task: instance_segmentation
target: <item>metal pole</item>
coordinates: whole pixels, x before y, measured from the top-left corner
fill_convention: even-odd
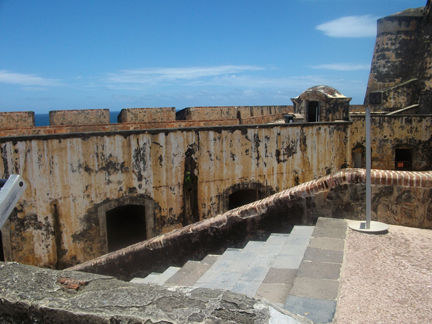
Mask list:
[[[367,233],[383,233],[388,232],[389,226],[383,223],[375,221],[371,221],[371,142],[370,137],[371,139],[370,111],[370,107],[366,107],[365,112],[366,153],[366,221],[350,221],[348,224],[349,227],[354,230]]]
[[[370,107],[366,107],[365,125],[366,129],[366,229],[370,229],[371,217],[371,154],[370,131]]]

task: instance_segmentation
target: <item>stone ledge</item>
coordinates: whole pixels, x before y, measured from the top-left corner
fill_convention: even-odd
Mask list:
[[[310,323],[308,320],[290,313],[278,307],[227,291],[198,288],[165,288],[161,286],[124,282],[105,276],[69,271],[58,271],[19,264],[0,262],[0,302],[1,316],[0,323],[139,323],[194,323],[292,323],[292,316],[300,323]],[[83,282],[78,290],[66,288],[59,282],[61,278]]]

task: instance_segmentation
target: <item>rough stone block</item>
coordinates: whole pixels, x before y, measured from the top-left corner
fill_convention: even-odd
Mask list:
[[[313,278],[328,279],[337,280],[339,277],[341,265],[340,263],[311,262],[306,261],[302,262],[297,272],[297,277],[308,277]]]
[[[279,305],[283,305],[292,287],[292,283],[283,284],[279,283],[262,283],[258,289],[256,293],[255,298],[262,300],[267,300],[272,303],[278,304]]]
[[[67,110],[49,111],[49,120],[50,126],[69,125],[85,125],[106,124],[110,124],[110,118],[109,109],[94,109],[90,110]]]
[[[263,283],[279,283],[292,284],[295,278],[297,271],[298,270],[292,269],[291,269],[269,268],[271,269],[267,272],[267,274],[265,278],[264,277]]]
[[[162,107],[160,108],[130,108],[122,109],[120,113],[117,118],[119,123],[138,123],[136,122],[144,123],[159,122],[176,121],[176,113],[174,107]]]
[[[328,280],[320,279],[305,277],[298,277],[294,280],[293,287],[290,292],[290,295],[303,297],[324,299],[333,300],[337,298],[338,289],[339,285],[338,281],[334,280]]]
[[[289,295],[283,307],[289,311],[306,317],[311,320],[315,323],[331,323],[333,320],[336,308],[336,301],[332,300],[327,300],[311,298],[294,296]]]
[[[303,261],[304,260],[318,262],[342,263],[343,259],[343,251],[326,250],[314,248],[308,248],[305,253]]]
[[[30,111],[23,111],[21,112],[0,112],[0,129],[16,129],[34,127],[35,125],[35,116],[34,112]]]
[[[330,250],[343,251],[344,247],[344,240],[342,239],[323,237],[319,237],[315,238],[312,238],[308,247],[315,248],[326,250]]]

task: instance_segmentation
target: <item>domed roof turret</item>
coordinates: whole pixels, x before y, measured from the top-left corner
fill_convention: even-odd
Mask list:
[[[330,98],[347,98],[336,89],[332,87],[324,85],[318,85],[310,88],[309,88],[303,92],[300,96],[304,94],[316,92],[321,93],[325,95]]]

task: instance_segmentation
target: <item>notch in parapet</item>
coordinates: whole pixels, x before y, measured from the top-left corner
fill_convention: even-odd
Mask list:
[[[18,112],[0,112],[0,129],[8,129],[29,128],[35,126],[35,113],[31,111],[22,111]]]
[[[106,124],[110,124],[110,113],[109,109],[90,109],[88,110],[58,110],[49,112],[49,122],[50,126],[73,125],[83,125]]]
[[[159,122],[176,121],[176,114],[175,107],[161,107],[159,108],[128,108],[122,109],[120,113],[117,118],[118,123],[129,123],[140,122],[144,123],[155,122]]]

